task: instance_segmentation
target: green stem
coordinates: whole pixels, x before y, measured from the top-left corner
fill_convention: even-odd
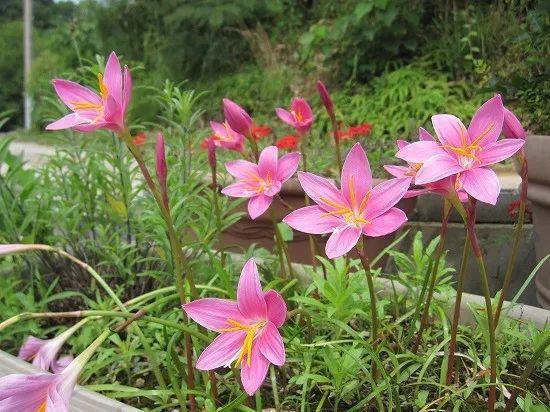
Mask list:
[[[186,304],[186,293],[184,281],[184,271],[187,272],[187,279],[191,292],[193,298],[197,296],[196,290],[191,272],[185,270],[187,265],[183,253],[182,246],[176,233],[175,228],[170,211],[149,172],[139,148],[133,142],[128,129],[120,133],[120,137],[126,144],[128,148],[134,157],[144,177],[145,181],[154,197],[165,221],[173,258],[177,289],[181,305]],[[192,358],[192,343],[189,333],[184,333],[185,346],[188,372],[187,373],[187,383],[189,391],[194,389],[194,374]],[[190,393],[189,395],[190,407],[191,412],[195,412],[197,408],[195,397]],[[187,323],[189,320],[184,313]]]
[[[490,361],[490,381],[491,385],[489,389],[488,408],[489,412],[494,412],[496,400],[496,380],[497,370],[496,343],[493,312],[488,277],[484,260],[475,229],[475,214],[476,202],[474,198],[470,198],[470,206],[468,212],[466,213],[461,203],[460,205],[466,217],[465,222],[469,239],[480,271],[483,293],[485,302],[488,326]]]
[[[452,209],[450,202],[445,199],[444,201],[442,217],[442,222],[440,230],[440,237],[439,242],[430,276],[430,282],[428,287],[426,301],[425,301],[419,330],[416,337],[415,343],[411,352],[416,353],[421,342],[423,332],[427,325],[430,305],[432,300],[438,273],[440,261],[444,251],[445,241],[450,213]]]
[[[519,380],[520,385],[524,386],[523,385],[527,382],[530,375],[540,357],[544,355],[546,349],[550,344],[550,335],[548,335],[539,345],[536,349],[532,357],[528,363],[527,363],[526,367]],[[514,388],[510,397],[507,402],[505,407],[504,412],[508,412],[511,411],[515,403],[518,393],[517,388]]]
[[[281,410],[278,391],[277,382],[275,371],[273,365],[270,365],[270,377],[272,385],[273,397],[275,406],[275,410],[276,412],[280,412]]]
[[[376,301],[376,293],[374,287],[374,282],[369,262],[367,257],[364,252],[363,237],[361,237],[356,247],[357,252],[359,256],[366,275],[370,298],[370,305],[372,328],[371,333],[371,337],[373,349],[373,353],[376,354],[376,350],[378,335],[378,321]],[[373,359],[371,364],[372,378],[375,383],[376,383],[378,375],[375,359]]]
[[[129,319],[136,318],[136,314],[125,312],[102,310],[85,310],[81,311],[55,312],[42,312],[38,313],[32,312],[25,312],[14,316],[0,323],[0,331],[18,322],[32,319],[51,318],[86,318],[90,317],[123,318]],[[161,318],[149,316],[140,316],[137,320],[141,320],[147,322],[159,324],[171,328],[187,333],[205,342],[211,341],[207,336],[193,329],[182,325],[178,322],[171,321]]]
[[[467,271],[468,259],[469,261],[470,245],[469,238],[467,237],[464,244],[463,252],[458,276],[458,280],[455,303],[454,304],[454,308],[453,319],[451,329],[451,337],[449,345],[449,350],[447,366],[446,385],[450,385],[452,381],[455,365],[455,356],[457,340],[457,333],[460,314],[460,310],[461,302]]]
[[[340,173],[342,169],[342,160],[340,146],[340,140],[338,136],[338,132],[339,130],[335,115],[331,113],[330,117],[333,131],[333,135],[335,143],[336,161],[337,159],[338,172]]]
[[[518,217],[512,251],[510,256],[505,274],[502,288],[494,315],[494,327],[497,329],[504,301],[506,297],[517,257],[520,241],[522,236],[524,223],[528,183],[527,170],[527,163],[524,157],[523,158],[521,173],[521,177],[522,179]]]

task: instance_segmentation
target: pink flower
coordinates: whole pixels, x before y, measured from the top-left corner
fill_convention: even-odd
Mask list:
[[[334,105],[330,95],[324,83],[320,80],[318,80],[317,83],[317,89],[322,101],[322,102],[326,109],[328,114],[332,117],[334,116]]]
[[[278,148],[274,146],[268,146],[260,153],[258,164],[243,160],[230,161],[225,164],[227,171],[233,176],[238,179],[238,182],[230,185],[223,189],[222,193],[228,196],[237,197],[250,198],[248,205],[248,210],[251,218],[254,219],[261,215],[267,210],[271,203],[274,196],[281,190],[282,184],[286,181],[296,172],[301,157],[300,153],[295,152],[287,154],[278,159]]]
[[[223,148],[240,152],[242,152],[244,148],[244,141],[245,137],[231,128],[228,121],[221,123],[211,121],[210,126],[214,133],[211,138],[217,148],[218,147]]]
[[[526,136],[526,132],[518,119],[513,112],[508,109],[504,106],[504,118],[502,132],[506,138],[517,139],[521,139],[525,140]]]
[[[335,258],[343,255],[352,249],[357,243],[362,234],[373,237],[381,236],[394,232],[407,221],[406,213],[393,206],[406,194],[412,178],[394,179],[388,180],[372,188],[372,175],[366,154],[359,143],[354,145],[347,156],[343,166],[341,177],[341,189],[337,188],[330,180],[310,173],[298,172],[298,178],[305,192],[318,205],[305,207],[294,211],[282,220],[293,228],[302,232],[314,234],[324,234],[331,233],[326,246],[326,253],[329,258]]]
[[[481,106],[474,116],[468,130],[457,117],[447,114],[440,114],[432,117],[432,122],[441,145],[435,141],[425,140],[412,143],[400,149],[396,156],[410,163],[422,163],[421,167],[416,174],[415,183],[421,185],[438,181],[449,176],[456,175],[458,189],[463,189],[471,196],[483,202],[495,205],[500,191],[500,186],[496,173],[488,166],[509,158],[522,148],[524,141],[519,139],[509,139],[497,140],[501,132],[503,123],[504,113],[500,94],[496,95]]]
[[[85,362],[79,357],[71,362],[62,372],[54,374],[42,373],[29,375],[25,374],[12,374],[0,378],[0,410],[4,412],[11,412],[34,411],[43,412],[47,411],[64,412],[68,412],[71,398],[79,374]]]
[[[102,128],[119,132],[125,129],[125,114],[130,101],[132,88],[132,81],[130,73],[127,67],[122,71],[117,55],[113,51],[107,62],[104,74],[98,73],[98,81],[99,95],[94,91],[79,84],[68,80],[58,79],[53,80],[54,89],[65,105],[73,112],[46,126],[46,130],[57,130],[71,128],[83,132],[90,132]]]
[[[428,193],[434,193],[446,197],[453,196],[456,192],[462,202],[467,201],[468,195],[462,190],[457,191],[456,184],[456,176],[450,176],[435,182],[424,184],[422,188],[417,187],[407,191],[404,198],[409,198]],[[412,178],[411,185],[416,186],[415,178],[418,171],[422,166],[422,163],[415,163],[409,162],[408,166],[390,165],[383,166],[388,173],[394,177],[399,178]],[[421,141],[435,141],[430,133],[423,128],[419,128],[419,136]],[[403,140],[397,140],[396,144],[399,150],[411,144]]]
[[[302,98],[293,98],[291,104],[291,110],[290,112],[282,108],[277,108],[276,111],[277,116],[284,122],[295,128],[298,133],[303,134],[307,133],[311,127],[314,117],[312,110],[306,100]]]
[[[19,351],[18,357],[27,361],[32,361],[32,364],[40,368],[45,371],[48,371],[55,366],[59,366],[56,362],[57,354],[68,338],[72,336],[81,326],[87,322],[87,319],[83,319],[54,338],[45,340],[37,338],[33,336],[28,336],[25,340]]]
[[[223,108],[226,121],[229,125],[231,129],[242,135],[247,136],[250,134],[253,126],[253,122],[251,117],[249,115],[244,109],[228,98],[223,98]]]
[[[196,363],[196,368],[200,370],[212,370],[223,366],[227,367],[233,362],[241,367],[241,378],[244,389],[249,395],[253,395],[264,381],[270,363],[280,366],[285,363],[285,352],[283,340],[278,330],[285,322],[287,310],[286,305],[281,295],[273,290],[262,292],[256,262],[251,258],[243,267],[237,289],[237,300],[211,298],[199,299],[182,306],[184,310],[190,318],[204,327],[220,333],[202,353]]]

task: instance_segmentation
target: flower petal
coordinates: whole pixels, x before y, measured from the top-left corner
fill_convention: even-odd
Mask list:
[[[469,195],[480,201],[494,205],[496,204],[500,191],[500,184],[497,175],[491,168],[481,167],[466,171],[461,175],[462,187]]]
[[[287,307],[285,302],[283,298],[277,291],[273,290],[269,290],[264,293],[264,298],[266,302],[267,308],[267,319],[271,322],[277,327],[281,327],[284,323],[286,319],[287,313]]]
[[[245,392],[251,396],[256,392],[263,383],[267,374],[269,362],[260,351],[257,345],[253,345],[252,350],[250,367],[246,361],[243,361],[241,368],[241,380]]]
[[[278,160],[277,179],[284,182],[294,175],[298,167],[299,163],[301,159],[301,153],[297,152],[293,152],[283,156]]]
[[[233,176],[238,179],[249,179],[254,176],[259,176],[258,170],[258,166],[254,163],[244,160],[240,159],[238,160],[230,161],[225,163],[225,166],[229,174]]]
[[[455,157],[449,154],[440,154],[432,157],[425,162],[415,175],[415,183],[420,185],[437,181],[462,171],[463,169],[458,163]]]
[[[60,130],[65,129],[72,128],[78,125],[85,124],[90,121],[83,117],[78,113],[71,113],[51,123],[46,126],[46,130]]]
[[[241,272],[237,290],[237,303],[239,310],[243,316],[249,319],[264,319],[267,315],[267,306],[261,286],[257,266],[253,258],[250,258],[245,264]]]
[[[412,180],[409,176],[408,178],[399,179],[397,178],[384,181],[372,189],[370,198],[363,213],[364,217],[370,221],[386,212],[402,199],[409,188]]]
[[[253,220],[260,216],[268,209],[272,202],[273,198],[264,194],[260,194],[255,196],[251,197],[248,203],[248,211],[251,218]]]
[[[346,199],[343,195],[330,180],[307,172],[298,172],[298,178],[302,187],[308,196],[323,208],[328,211],[332,211],[337,209],[336,205],[340,205],[349,209],[349,205]]]
[[[258,165],[259,175],[264,178],[270,177],[271,179],[275,179],[277,175],[278,157],[278,148],[275,146],[268,146],[260,153],[258,161]]]
[[[237,302],[233,300],[212,298],[202,298],[183,305],[182,308],[189,317],[202,326],[210,330],[217,331],[231,326],[228,322],[228,318],[243,323],[247,323],[246,319],[238,309]]]
[[[361,201],[372,187],[372,175],[368,159],[360,143],[356,143],[349,152],[343,164],[341,176],[341,184],[342,192],[351,206],[358,206]]]
[[[238,331],[228,332],[224,332],[217,336],[207,348],[202,352],[197,361],[195,367],[200,370],[212,370],[224,366],[228,366],[237,356],[242,347],[247,332],[243,330]]]
[[[524,129],[519,120],[514,113],[505,107],[504,108],[504,118],[502,132],[506,138],[525,139],[526,137],[526,133]]]
[[[468,132],[460,119],[453,115],[445,114],[440,114],[432,116],[432,123],[439,141],[444,145],[448,145],[456,147],[460,147],[468,143]]]
[[[419,129],[419,140],[424,141],[435,141],[434,137],[425,129],[426,128],[421,127]]]
[[[490,143],[496,142],[502,130],[504,115],[502,100],[501,96],[497,94],[492,98],[485,102],[477,111],[474,115],[469,125],[468,132],[470,138],[470,142],[475,142],[480,146],[484,146]]]
[[[490,165],[504,160],[512,156],[522,148],[525,142],[524,140],[511,138],[513,139],[503,139],[487,145],[482,148],[481,152],[479,152],[478,157],[481,163],[480,166]]]
[[[283,340],[277,328],[273,323],[268,321],[264,327],[261,334],[256,339],[255,343],[258,347],[260,351],[268,361],[278,366],[282,366],[285,362],[285,350]]]
[[[437,142],[433,140],[429,141],[419,141],[411,143],[403,147],[396,153],[396,157],[411,163],[423,163],[433,156],[438,154],[442,154],[446,153],[444,149]]]
[[[368,236],[373,237],[383,236],[398,230],[407,220],[406,214],[400,209],[393,207],[383,214],[371,220],[370,224],[363,226],[363,233]]]
[[[129,69],[126,65],[124,68],[123,79],[123,86],[122,105],[123,111],[126,111],[130,103],[132,94],[132,90],[133,84],[131,74]]]
[[[52,368],[53,373],[58,374],[62,372],[74,359],[75,358],[71,355],[63,355],[58,358],[58,359],[53,361],[51,365],[51,370]]]
[[[107,88],[109,95],[113,97],[116,103],[121,107],[123,103],[122,91],[123,85],[122,72],[120,63],[118,58],[115,52],[111,52],[111,53],[106,64],[105,69],[103,80]]]
[[[102,99],[92,90],[77,83],[68,80],[60,79],[53,79],[53,85],[55,90],[61,100],[73,111],[76,103],[89,103],[95,105],[102,105]]]
[[[316,234],[323,234],[332,232],[338,226],[342,225],[343,220],[335,216],[327,214],[327,211],[318,206],[308,206],[296,210],[287,215],[283,220],[283,221],[294,229],[305,233]]]
[[[406,174],[410,172],[410,168],[404,166],[390,165],[384,165],[383,167],[388,173],[394,177],[399,178],[401,178],[410,177]]]
[[[333,231],[327,242],[325,251],[328,258],[331,259],[342,256],[351,250],[357,243],[361,235],[361,229],[353,226],[340,226]]]
[[[21,359],[26,361],[30,361],[38,352],[48,341],[46,340],[40,339],[30,335],[24,341],[20,348],[17,356]]]
[[[221,190],[221,193],[227,196],[234,197],[238,197],[249,198],[253,196],[256,196],[258,192],[257,192],[256,188],[251,185],[251,183],[239,182],[231,184]]]
[[[276,108],[275,110],[278,117],[285,123],[289,125],[294,127],[295,125],[295,121],[291,113],[286,110],[282,108]]]

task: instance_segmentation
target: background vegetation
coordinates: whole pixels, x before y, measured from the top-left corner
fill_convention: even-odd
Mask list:
[[[339,2],[324,0],[235,0],[231,1],[129,0],[58,2],[51,0],[35,0],[34,61],[32,71],[32,92],[35,103],[34,123],[40,129],[51,114],[48,100],[53,96],[49,79],[74,70],[115,49],[134,70],[134,76],[141,88],[137,93],[147,93],[147,86],[161,87],[166,78],[176,82],[188,81],[186,87],[209,92],[203,96],[204,119],[219,117],[221,96],[230,96],[244,105],[260,121],[276,125],[273,108],[287,105],[291,97],[298,94],[315,101],[314,80],[321,78],[329,85],[347,123],[371,121],[374,125],[372,137],[382,152],[391,150],[390,138],[411,138],[420,122],[426,122],[434,111],[445,110],[469,116],[480,101],[495,92],[502,92],[508,104],[518,111],[532,132],[548,133],[549,103],[550,7],[546,1],[510,0],[472,2],[453,0],[350,0]],[[11,109],[14,113],[3,129],[14,129],[22,124],[22,13],[20,0],[5,0],[0,7],[0,45],[3,51],[0,67],[2,82],[0,93],[0,112]],[[150,99],[134,99],[132,116],[145,122],[155,119],[161,107]],[[325,126],[321,120],[316,129],[322,134]]]

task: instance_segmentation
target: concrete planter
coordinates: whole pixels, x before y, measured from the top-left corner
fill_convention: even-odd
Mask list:
[[[269,211],[255,220],[251,220],[247,212],[247,202],[239,206],[239,211],[244,213],[243,217],[236,223],[221,234],[219,248],[239,253],[254,244],[272,251],[274,247],[274,236],[272,220]],[[311,256],[308,235],[294,230],[294,237],[288,246],[290,256],[292,261],[298,263],[311,263]],[[305,206],[304,198],[305,194],[296,177],[292,178],[284,184],[280,194],[284,201],[295,209]],[[394,240],[394,234],[375,238],[369,238],[366,242],[366,253],[370,259],[374,258]],[[275,198],[271,207],[277,221],[280,222],[290,211]],[[412,213],[416,204],[416,198],[401,200],[396,206],[401,209],[408,215]],[[324,253],[327,237],[316,236],[320,250]],[[380,183],[381,179],[375,179],[373,185]],[[386,263],[381,260],[380,265]]]
[[[532,206],[534,228],[535,250],[537,261],[550,254],[550,136],[531,135],[526,138],[526,154],[528,165],[528,198],[531,202]],[[535,279],[535,283],[537,298],[541,306],[545,308],[550,308],[550,262],[546,262],[539,271]]]
[[[74,393],[71,401],[70,412],[139,412],[139,409],[134,408],[102,395],[85,389],[81,387],[77,386]],[[19,373],[44,373],[43,371],[24,361],[5,352],[0,351],[0,377],[10,374]]]

